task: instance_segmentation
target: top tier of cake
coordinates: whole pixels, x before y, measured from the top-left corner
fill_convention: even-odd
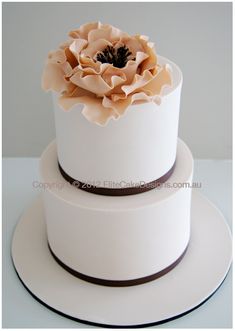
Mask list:
[[[173,167],[176,156],[178,129],[178,124],[180,101],[180,95],[182,83],[182,75],[178,67],[172,62],[159,56],[159,62],[164,63],[170,63],[172,69],[173,85],[163,89],[161,104],[159,105],[153,102],[148,102],[136,105],[129,106],[125,114],[117,120],[111,120],[104,126],[100,126],[90,122],[82,115],[83,104],[76,105],[69,111],[65,111],[58,105],[57,96],[58,95],[54,94],[54,102],[57,148],[59,164],[64,171],[72,178],[88,185],[112,188],[122,188],[130,186],[138,186],[138,183],[149,183],[158,179],[166,174]]]
[[[98,23],[87,23],[78,29],[70,32],[70,40],[62,45],[57,51],[49,53],[43,76],[43,86],[45,90],[53,90],[58,159],[60,170],[63,176],[71,182],[75,181],[79,182],[80,187],[89,190],[90,186],[102,189],[113,189],[117,190],[144,186],[150,189],[153,183],[165,181],[173,171],[176,155],[182,74],[178,67],[173,63],[165,58],[156,55],[153,43],[149,42],[147,36],[137,35],[131,36],[114,27]]]

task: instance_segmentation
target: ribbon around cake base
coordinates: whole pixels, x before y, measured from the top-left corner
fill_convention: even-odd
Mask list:
[[[157,279],[161,277],[169,272],[178,265],[185,255],[188,247],[188,244],[182,254],[177,258],[177,260],[167,267],[160,271],[151,275],[135,279],[129,280],[110,280],[97,278],[86,275],[77,271],[73,269],[68,266],[58,258],[52,250],[48,241],[48,246],[51,253],[56,262],[68,272],[74,276],[85,281],[99,285],[107,286],[112,287],[122,287],[138,285],[152,281]]]
[[[66,173],[58,161],[58,166],[61,174],[65,180],[69,182],[73,186],[88,192],[100,195],[113,196],[121,196],[132,195],[146,192],[147,191],[151,190],[160,186],[169,179],[169,178],[173,172],[175,167],[175,162],[168,172],[159,178],[151,182],[143,184],[138,186],[121,188],[112,188],[89,185],[73,178],[68,174]]]

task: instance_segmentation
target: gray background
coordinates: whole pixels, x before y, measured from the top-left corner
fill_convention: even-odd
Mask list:
[[[103,23],[109,23],[131,34],[141,33],[149,36],[156,44],[157,52],[175,62],[181,67],[184,77],[180,119],[179,136],[187,142],[191,149],[195,158],[231,158],[232,112],[232,3],[154,3],[3,3],[3,155],[12,157],[19,156],[39,156],[48,143],[55,137],[51,96],[41,90],[41,74],[45,60],[49,51],[56,48],[62,42],[67,39],[67,32],[87,22],[99,20]]]

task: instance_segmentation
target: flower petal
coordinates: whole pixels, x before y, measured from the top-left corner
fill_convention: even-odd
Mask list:
[[[71,66],[73,68],[74,68],[78,65],[78,61],[76,57],[73,54],[68,47],[66,49],[65,47],[65,52],[67,60]]]
[[[66,77],[70,77],[72,75],[73,71],[73,70],[70,64],[68,63],[70,62],[65,61],[67,62],[65,62],[62,64],[61,65],[62,70],[63,70],[65,78]]]
[[[144,92],[138,92],[140,93],[136,93],[131,96],[132,104],[137,104],[145,102],[149,102],[152,101],[152,97],[151,97]]]
[[[107,66],[107,67],[102,74],[102,77],[105,81],[110,86],[114,87],[120,84],[125,82],[126,80],[126,76],[121,69],[113,66],[114,65],[112,65]]]
[[[79,54],[82,50],[87,44],[88,42],[84,39],[77,39],[73,41],[73,42],[69,47],[69,49],[71,52],[76,58],[77,59],[79,58]]]
[[[69,32],[69,36],[75,39],[79,38],[86,39],[87,41],[88,35],[88,34],[91,30],[96,29],[101,26],[101,23],[99,22],[91,22],[93,23],[88,23],[80,26],[80,28]]]
[[[135,56],[137,52],[143,52],[145,51],[141,43],[136,36],[132,37],[129,37],[128,40],[122,39],[123,42],[132,53],[132,56]]]
[[[88,42],[91,43],[99,39],[105,39],[110,42],[115,42],[121,39],[122,38],[128,38],[129,36],[128,34],[120,30],[119,29],[109,25],[102,25],[102,27],[92,30],[88,33]]]
[[[155,49],[153,49],[149,47],[147,51],[148,57],[142,62],[140,67],[141,69],[141,73],[142,73],[146,70],[150,70],[155,68],[157,65],[157,59],[156,54],[154,50]]]
[[[110,39],[111,31],[110,29],[106,29],[102,28],[103,29],[97,29],[91,30],[88,34],[88,42],[91,43],[96,41],[100,39],[104,39],[108,41],[112,41]]]
[[[62,108],[66,110],[68,110],[74,106],[78,104],[83,104],[84,106],[82,112],[82,113],[87,119],[89,121],[97,124],[103,126],[112,118],[116,118],[119,116],[110,108],[105,108],[102,104],[102,99],[98,98],[93,98],[89,96],[85,95],[87,96],[71,97],[65,97],[63,96],[59,98],[59,103]]]
[[[111,118],[117,119],[119,117],[118,116],[111,108],[107,108],[103,107],[102,103],[100,102],[98,105],[95,101],[95,103],[90,103],[90,105],[88,100],[87,100],[83,109],[82,112],[85,117],[89,121],[97,124],[103,126],[105,126]],[[89,100],[92,101],[94,100]]]
[[[128,85],[124,85],[123,84],[122,89],[126,95],[130,95],[129,94],[134,92],[135,90],[139,89],[145,85],[153,78],[152,74],[148,71],[146,70],[142,76],[137,74],[136,74],[132,83],[133,84]]]
[[[60,49],[64,49],[69,47],[72,42],[73,41],[69,40],[67,41],[66,41],[60,44],[59,47]]]
[[[84,72],[80,70],[76,72],[73,76],[70,77],[70,81],[76,85],[86,90],[90,91],[98,96],[103,96],[107,94],[107,93],[111,93],[113,89],[121,84],[125,81],[125,76],[123,73],[119,72],[119,70],[108,65],[108,69],[104,72],[104,78],[103,75],[88,75],[84,76]],[[112,74],[109,74],[109,69]]]
[[[53,52],[50,52],[48,55],[48,61],[52,63],[63,63],[67,60],[66,59],[65,51],[61,49],[58,50]]]
[[[101,75],[110,65],[109,63],[101,63],[98,61],[96,62],[91,59],[87,57],[82,57],[82,55],[79,59],[79,63],[78,68],[87,74],[97,74]]]
[[[92,58],[99,52],[103,51],[108,45],[111,46],[113,45],[107,40],[103,39],[99,39],[89,44],[88,45],[85,49],[81,51],[81,55]]]
[[[144,86],[143,87],[143,91],[149,91],[153,94],[151,95],[157,95],[161,93],[163,87],[167,85],[171,85],[172,83],[171,73],[167,66],[165,65],[164,67],[160,69],[158,73],[154,76],[152,80],[151,80]]]
[[[97,75],[88,75],[84,77],[82,71],[77,71],[70,79],[70,81],[76,85],[83,88],[84,89],[92,92],[96,94],[97,95],[103,95],[107,93],[107,92],[111,90],[111,87],[103,80],[101,76]]]
[[[109,108],[113,109],[115,113],[116,113],[120,116],[124,114],[126,110],[131,103],[131,97],[127,97],[124,99],[119,99],[119,100],[115,102],[111,99],[105,96],[104,95],[103,101],[102,103],[105,108]]]
[[[89,57],[85,57],[87,56],[80,55],[79,60],[79,68],[82,70],[86,68],[90,68],[94,70],[90,72],[93,73],[91,72],[98,73],[100,70],[100,64],[101,66],[100,62],[96,62],[92,59]],[[88,72],[89,74],[89,71]]]
[[[50,90],[57,91],[55,92],[61,93],[66,90],[68,82],[64,79],[64,73],[63,69],[60,64],[54,63],[47,63],[43,72],[42,81],[42,88],[47,91]]]

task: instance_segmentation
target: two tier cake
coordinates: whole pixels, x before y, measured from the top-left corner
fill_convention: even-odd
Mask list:
[[[15,229],[12,241],[12,258],[15,269],[24,286],[38,301],[55,312],[73,320],[97,326],[112,327],[131,327],[150,326],[170,321],[187,313],[198,307],[209,298],[222,284],[230,267],[232,255],[231,233],[220,211],[194,189],[192,194],[193,159],[189,149],[182,140],[178,139],[178,127],[182,74],[178,66],[169,60],[156,54],[154,46],[145,35],[131,36],[109,25],[98,23],[86,24],[69,33],[69,39],[55,51],[49,53],[42,80],[44,90],[52,92],[54,107],[56,138],[45,150],[40,161],[40,174],[43,191],[21,217]]]
[[[168,272],[180,262],[186,252],[190,237],[190,225],[191,185],[193,170],[193,161],[191,153],[183,141],[178,139],[178,125],[182,79],[182,74],[177,65],[165,58],[156,55],[153,43],[145,36],[139,35],[131,36],[111,26],[97,22],[84,25],[69,33],[70,39],[56,51],[50,53],[43,74],[43,89],[53,91],[56,132],[56,140],[50,144],[42,156],[40,164],[41,180],[48,183],[62,183],[61,190],[55,185],[49,185],[43,195],[44,210],[47,228],[48,245],[53,256],[60,265],[75,276],[94,283],[111,286],[127,286],[139,284],[158,278]]]

